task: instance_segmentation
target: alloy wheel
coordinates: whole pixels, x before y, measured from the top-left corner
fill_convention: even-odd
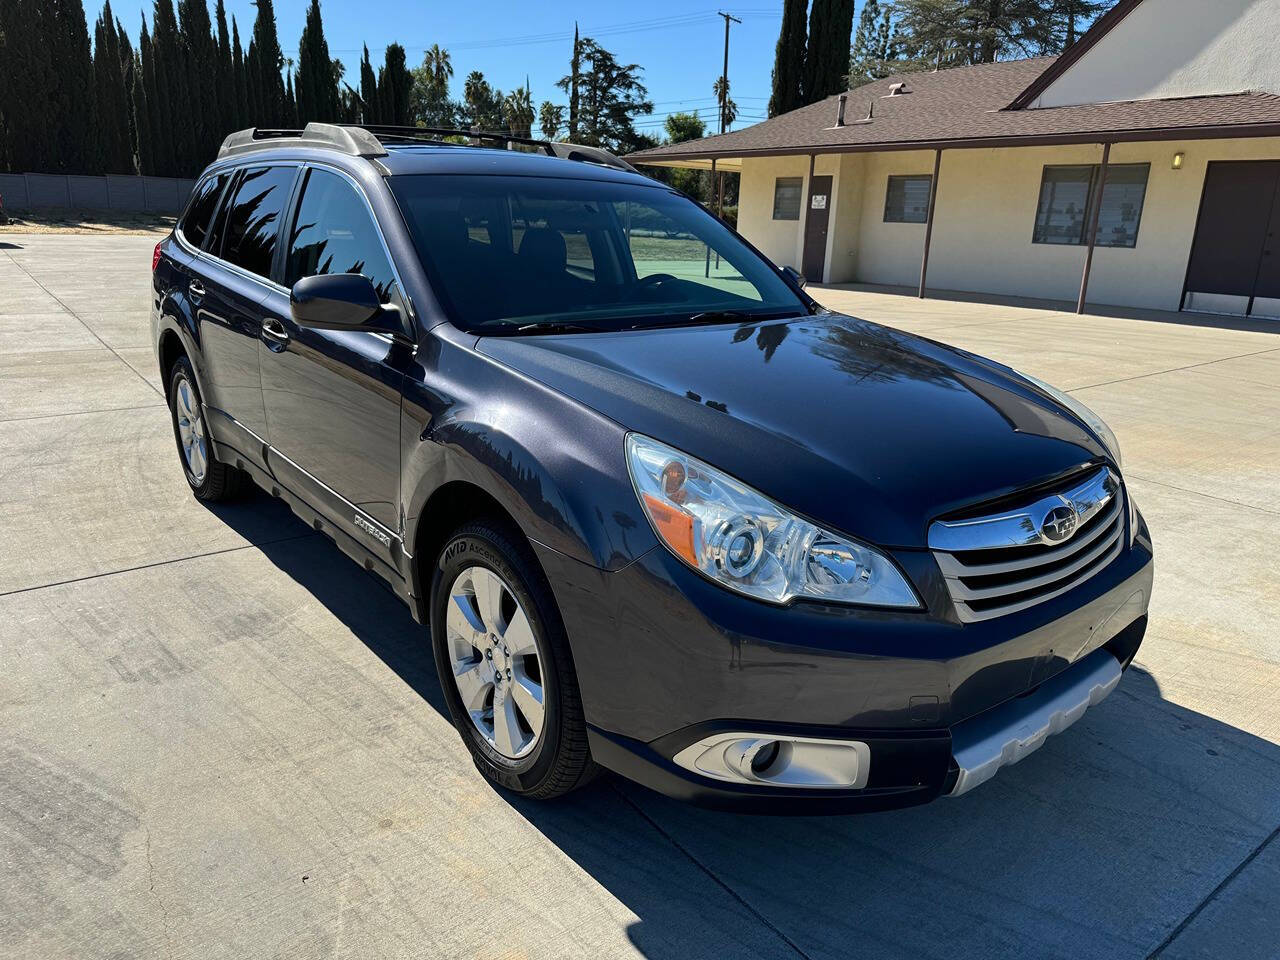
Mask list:
[[[208,466],[205,430],[199,402],[195,397],[190,383],[186,378],[179,380],[175,397],[175,410],[180,442],[189,472],[197,484],[202,483]]]
[[[513,762],[529,755],[541,740],[545,719],[543,671],[537,644],[527,615],[507,583],[489,568],[474,566],[465,568],[455,579],[450,589],[445,623],[448,654],[456,688],[476,730],[496,753]]]

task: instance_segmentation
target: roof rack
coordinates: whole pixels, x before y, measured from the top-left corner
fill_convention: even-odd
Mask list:
[[[330,124],[311,122],[303,129],[250,128],[227,135],[218,154],[219,158],[241,153],[281,146],[283,142],[334,149],[353,156],[378,157],[387,156],[386,143],[416,143],[449,144],[448,138],[456,138],[469,142],[460,145],[518,145],[534,147],[553,157],[595,164],[629,172],[638,172],[632,165],[611,153],[598,147],[528,138],[500,132],[429,127],[384,125]]]

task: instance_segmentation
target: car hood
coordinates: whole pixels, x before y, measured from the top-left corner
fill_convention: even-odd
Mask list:
[[[836,313],[756,324],[682,327],[610,333],[481,338],[478,351],[583,403],[623,425],[709,462],[816,522],[884,546],[924,547],[928,523],[935,517],[1058,476],[1107,454],[1077,418],[1000,364],[900,331]]]

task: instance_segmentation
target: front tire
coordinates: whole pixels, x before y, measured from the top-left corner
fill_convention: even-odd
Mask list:
[[[431,629],[435,660],[452,719],[481,773],[495,784],[527,797],[546,799],[565,794],[589,780],[594,770],[589,754],[581,699],[568,645],[556,604],[528,544],[503,524],[483,519],[463,526],[448,539],[438,557],[432,580]]]
[[[182,355],[174,364],[170,372],[169,403],[175,438],[187,481],[197,499],[207,502],[215,502],[233,498],[239,491],[241,475],[237,469],[218,460],[208,436],[204,407],[190,362]]]

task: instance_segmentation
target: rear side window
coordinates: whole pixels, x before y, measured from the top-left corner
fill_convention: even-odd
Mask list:
[[[226,172],[210,176],[198,186],[193,199],[179,227],[184,237],[189,243],[198,248],[202,247],[208,234],[209,228],[223,190],[230,177]]]
[[[296,169],[288,166],[248,168],[238,183],[224,228],[221,258],[261,277],[270,278],[280,222],[289,199]]]
[[[290,234],[284,282],[290,287],[300,279],[312,275],[347,273],[362,274],[373,283],[382,302],[389,303],[394,285],[394,275],[380,238],[364,200],[350,183],[338,175],[312,168],[309,172]]]

